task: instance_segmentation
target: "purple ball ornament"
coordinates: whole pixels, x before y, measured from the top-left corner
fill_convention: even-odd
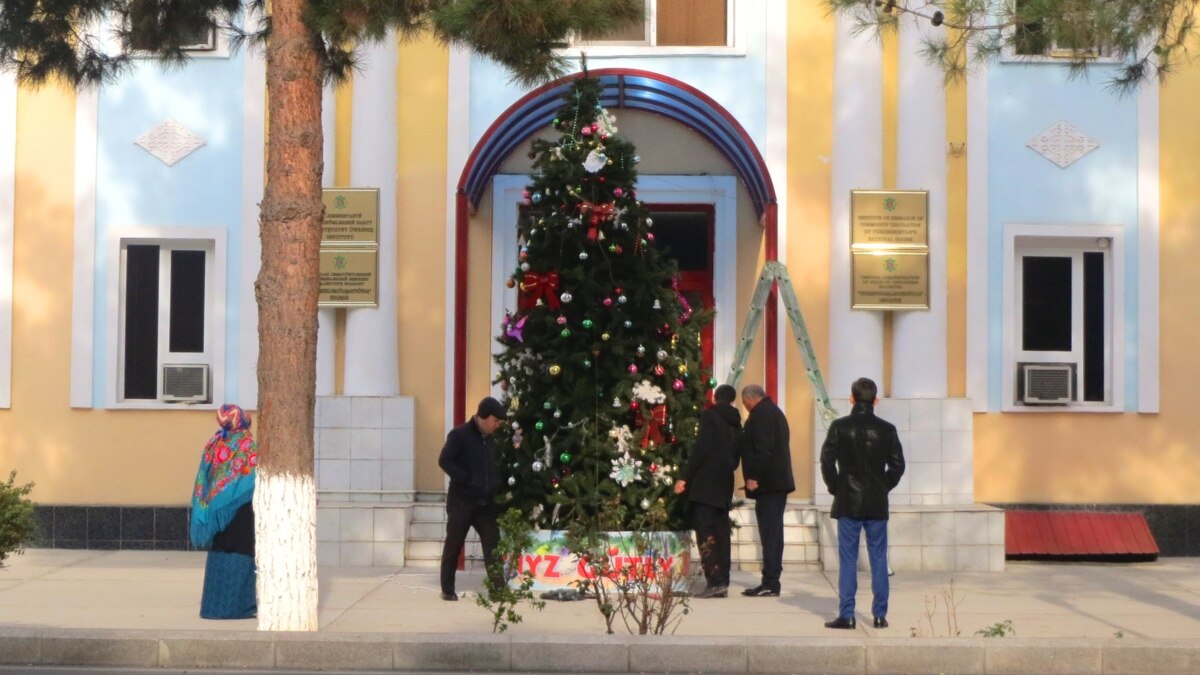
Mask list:
[[[624,190],[620,187],[616,187],[613,192],[615,198],[621,198],[624,194]],[[528,198],[528,193],[526,193],[526,197]]]
[[[679,392],[684,390],[685,384],[682,379],[676,379],[673,383],[672,387],[674,391]]]
[[[630,364],[627,369],[630,374],[637,374],[638,372],[638,368],[636,364]]]

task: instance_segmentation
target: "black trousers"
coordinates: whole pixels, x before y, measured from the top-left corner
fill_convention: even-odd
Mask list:
[[[701,558],[701,565],[708,587],[723,587],[729,585],[731,558],[731,528],[727,508],[692,502],[690,506],[692,524]]]
[[[441,561],[440,580],[442,593],[455,593],[455,577],[457,565],[469,529],[473,527],[478,535],[482,546],[486,569],[490,572],[494,559],[494,553],[499,537],[499,531],[497,523],[497,507],[492,499],[471,499],[451,493],[447,495],[447,519],[446,534]],[[492,581],[504,582],[502,578]]]
[[[782,572],[782,561],[784,542],[783,518],[787,500],[787,492],[760,494],[755,497],[755,510],[762,551],[762,586],[776,591],[780,590],[780,576]]]

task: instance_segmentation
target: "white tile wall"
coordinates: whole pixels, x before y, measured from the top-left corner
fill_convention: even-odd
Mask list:
[[[896,425],[904,449],[907,466],[905,475],[891,494],[891,502],[896,505],[974,504],[973,457],[973,419],[970,401],[966,399],[882,399],[876,410],[878,415]],[[819,451],[825,437],[827,427],[814,409],[813,503],[817,506],[828,506],[833,502],[820,476]],[[843,414],[851,408],[848,399],[832,399],[832,405]]]
[[[986,505],[936,505],[893,507],[889,521],[889,564],[895,571],[1005,571],[1003,511]],[[827,570],[837,570],[836,522],[829,518],[828,509],[821,509],[819,515],[821,522],[819,529],[822,566]]]

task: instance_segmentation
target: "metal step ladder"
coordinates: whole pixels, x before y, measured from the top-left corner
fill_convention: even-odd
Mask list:
[[[736,388],[739,384],[772,289],[777,284],[795,339],[804,360],[807,376],[813,389],[814,397],[819,413],[827,424],[837,418],[837,412],[832,408],[828,394],[790,278],[785,265],[777,261],[766,261],[751,300],[750,307],[744,323],[740,340],[726,382]]]

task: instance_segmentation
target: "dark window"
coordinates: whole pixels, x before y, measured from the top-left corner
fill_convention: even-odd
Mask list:
[[[655,210],[650,213],[654,223],[652,229],[655,245],[658,249],[677,261],[680,272],[709,272],[711,267],[710,225],[713,214],[703,211],[659,211]]]
[[[214,51],[216,47],[215,27],[211,20],[202,24],[186,16],[167,16],[160,11],[159,3],[155,0],[137,0],[129,5],[128,24],[128,48],[134,51],[157,52],[164,46],[169,36],[178,41],[178,45],[185,51]],[[192,27],[184,22],[198,24]]]
[[[728,11],[726,0],[658,0],[654,2],[648,2],[646,11],[654,13],[655,36],[653,40],[648,39],[646,23],[639,23],[625,26],[604,34],[584,32],[576,44],[594,44],[676,46],[726,46]]]
[[[129,245],[126,251],[124,375],[124,397],[128,399],[157,399],[159,266],[159,247],[152,245]]]
[[[1105,289],[1104,252],[1085,252],[1084,256],[1083,301],[1084,336],[1083,355],[1083,392],[1085,401],[1105,401],[1105,327],[1106,323],[1105,310]]]
[[[1072,351],[1072,321],[1071,317],[1072,301],[1072,261],[1070,257],[1055,257],[1025,256],[1023,260],[1022,337],[1022,349],[1029,351]]]
[[[196,250],[176,250],[171,252],[171,282],[169,332],[169,351],[174,352],[185,352],[198,353],[204,351],[205,295],[205,252]]]

